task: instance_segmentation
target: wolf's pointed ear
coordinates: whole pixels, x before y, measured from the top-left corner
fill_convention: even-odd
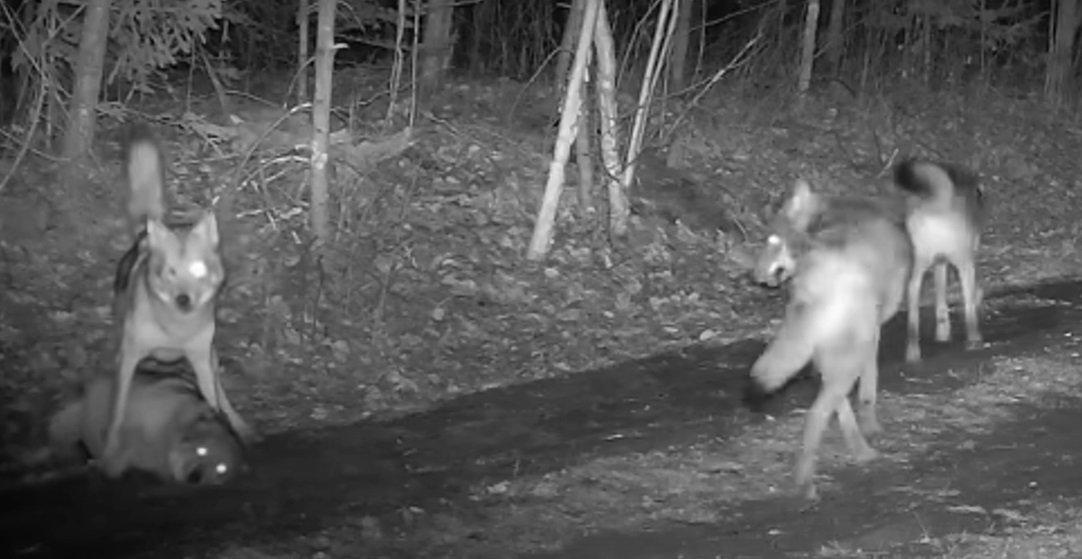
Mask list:
[[[159,219],[146,219],[146,226],[147,242],[150,247],[162,247],[169,243],[172,235],[168,228]]]
[[[815,211],[817,196],[813,191],[809,182],[804,179],[798,179],[795,183],[789,199],[785,204],[782,210],[788,219],[802,225]]]
[[[204,239],[211,245],[217,247],[219,239],[216,217],[212,211],[207,211],[204,215],[195,225],[192,230],[192,234],[200,237]]]

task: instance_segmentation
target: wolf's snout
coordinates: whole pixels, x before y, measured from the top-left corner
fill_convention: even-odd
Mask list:
[[[788,271],[784,266],[772,265],[768,269],[759,271],[755,275],[755,279],[758,284],[765,287],[776,288],[783,284],[788,277]]]
[[[186,312],[191,310],[192,305],[192,301],[190,296],[182,293],[175,297],[175,303],[178,309]]]

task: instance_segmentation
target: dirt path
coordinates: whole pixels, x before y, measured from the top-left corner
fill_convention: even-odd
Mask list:
[[[958,450],[955,440],[947,440],[927,459],[900,466],[881,466],[863,470],[852,469],[833,475],[847,493],[825,495],[822,501],[812,506],[790,497],[744,503],[721,514],[738,520],[717,525],[677,526],[634,535],[604,533],[583,538],[558,553],[529,555],[535,558],[637,558],[680,557],[685,558],[802,556],[830,546],[905,557],[942,556],[937,549],[914,542],[960,533],[978,534],[993,531],[1030,511],[1018,509],[1020,503],[1035,504],[1077,498],[1082,447],[1076,429],[1082,422],[1082,400],[1076,409],[1051,412],[1035,411],[1031,418],[979,439],[972,450]],[[926,499],[929,491],[941,494],[939,499]]]
[[[684,444],[704,436],[727,437],[758,420],[739,404],[740,391],[747,366],[762,346],[748,340],[720,348],[696,348],[608,369],[515,386],[463,397],[433,411],[382,424],[367,424],[273,437],[252,451],[256,472],[232,487],[194,492],[149,487],[134,495],[129,486],[79,479],[0,494],[0,548],[4,556],[194,556],[223,542],[282,542],[326,528],[392,513],[400,508],[450,502],[469,509],[468,486],[525,474],[550,472],[603,456]],[[1082,459],[1082,441],[1071,429],[1082,420],[1081,406],[1054,412],[1033,412],[1030,419],[1007,426],[965,450],[947,436],[938,450],[906,465],[881,464],[837,475],[846,493],[830,492],[813,508],[787,498],[741,503],[722,515],[733,520],[722,524],[660,527],[639,535],[600,533],[577,540],[556,557],[759,557],[784,552],[809,552],[835,541],[858,542],[864,549],[883,549],[930,534],[986,530],[998,523],[991,511],[1022,499],[1047,500],[1077,493],[1077,461]],[[1035,348],[1069,351],[1075,339],[1063,336],[1082,320],[1082,283],[1060,283],[990,296],[984,330],[989,349],[960,354],[953,348],[929,348],[927,362],[919,367],[884,366],[880,389],[898,394],[913,390],[915,377],[935,378],[920,390],[952,390],[979,379],[979,364],[993,354],[1010,355]],[[809,400],[814,382],[799,382],[771,405],[777,414]],[[901,321],[895,319],[884,337],[883,362],[896,365],[901,354]],[[942,501],[928,502],[926,494],[897,491],[901,484],[949,488]],[[963,502],[970,506],[951,509],[950,502]],[[940,374],[949,365],[956,374]]]

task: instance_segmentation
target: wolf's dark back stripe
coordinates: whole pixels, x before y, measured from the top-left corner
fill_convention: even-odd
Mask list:
[[[131,284],[132,275],[140,260],[143,256],[145,252],[146,232],[142,230],[137,236],[131,247],[125,253],[118,263],[114,283],[114,294],[119,294],[124,292]]]
[[[809,243],[819,246],[839,248],[851,242],[853,232],[863,230],[871,223],[880,221],[904,232],[905,216],[902,207],[873,199],[861,197],[822,197],[821,206],[810,221],[805,235]]]

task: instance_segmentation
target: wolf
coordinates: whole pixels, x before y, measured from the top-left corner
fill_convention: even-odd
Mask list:
[[[934,266],[936,341],[947,342],[951,336],[950,320],[946,297],[948,262],[956,268],[963,296],[967,347],[979,348],[982,343],[978,316],[983,294],[977,280],[975,264],[986,207],[985,192],[978,178],[973,173],[954,165],[908,158],[894,167],[894,182],[906,195],[908,205],[906,223],[914,249],[913,271],[907,289],[908,317],[906,361],[915,362],[921,359],[919,316],[920,294],[926,272]]]
[[[754,276],[762,284],[773,286],[789,283],[789,298],[782,323],[764,352],[752,365],[747,397],[753,402],[773,393],[812,361],[822,379],[820,391],[806,416],[802,447],[797,457],[794,479],[806,499],[818,497],[813,480],[818,447],[831,416],[836,412],[847,446],[858,462],[870,461],[879,455],[864,438],[881,430],[876,414],[877,358],[881,325],[892,317],[900,307],[911,268],[912,246],[904,224],[904,209],[900,205],[864,198],[829,196],[814,191],[807,181],[799,180],[773,220],[771,232],[755,264]],[[847,396],[859,379],[859,423]]]
[[[137,235],[133,244],[118,264],[114,285],[113,319],[118,323],[118,367],[112,407],[102,457],[106,470],[113,471],[123,467],[121,431],[126,415],[133,376],[139,363],[148,356],[164,362],[184,357],[193,367],[200,394],[211,407],[224,413],[234,431],[246,443],[255,442],[257,435],[235,410],[222,387],[218,371],[219,365],[213,342],[216,328],[215,302],[225,280],[225,271],[220,253],[217,222],[213,211],[204,211],[189,228],[172,228],[165,223],[163,159],[157,141],[147,126],[139,125],[132,128],[126,143],[126,169],[130,192],[127,214]]]
[[[132,469],[153,474],[165,481],[202,485],[216,485],[225,483],[247,468],[240,445],[225,420],[202,399],[188,380],[178,376],[162,376],[141,369],[133,377],[120,435],[121,445],[114,456],[112,466],[104,473],[115,478]],[[60,460],[77,457],[101,459],[105,443],[103,437],[110,414],[110,401],[116,380],[109,375],[97,374],[83,384],[80,396],[61,408],[51,419],[48,431],[53,455]]]

